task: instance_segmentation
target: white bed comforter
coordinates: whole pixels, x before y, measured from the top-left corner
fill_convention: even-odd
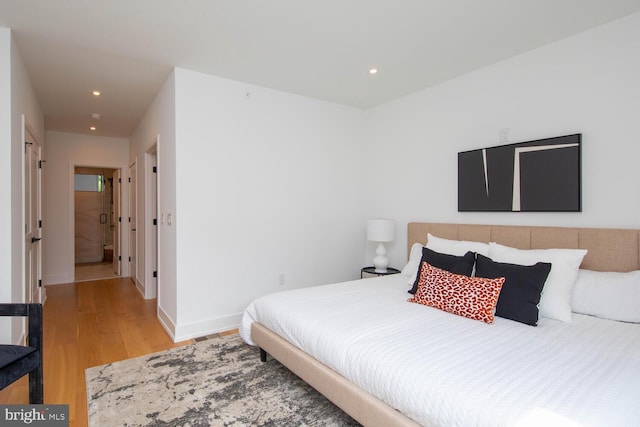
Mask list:
[[[241,336],[251,345],[250,324],[257,321],[363,388],[422,425],[455,426],[640,426],[640,325],[603,320],[574,314],[572,324],[543,318],[536,328],[497,317],[493,325],[471,320],[407,301],[407,277],[395,275],[277,293],[257,299],[245,310],[240,331]]]

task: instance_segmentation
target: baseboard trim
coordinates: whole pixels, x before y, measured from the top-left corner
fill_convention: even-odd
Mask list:
[[[43,282],[44,286],[66,284],[73,282],[67,274],[60,274],[58,275],[54,275],[44,276],[43,278]]]
[[[205,320],[184,325],[178,324],[175,329],[175,335],[174,342],[177,342],[204,336],[221,332],[227,331],[238,328],[242,318],[242,313],[238,313],[227,316]]]
[[[76,258],[75,260],[75,264],[86,263],[94,263],[103,262],[104,258],[103,256],[95,256],[91,257],[84,257]]]
[[[157,317],[159,321],[165,330],[173,341],[174,342],[179,342],[175,338],[175,325],[167,313],[159,306],[157,308]]]
[[[136,287],[136,288],[143,298],[146,299],[144,286],[143,285],[137,278],[131,278],[131,279],[134,283]]]

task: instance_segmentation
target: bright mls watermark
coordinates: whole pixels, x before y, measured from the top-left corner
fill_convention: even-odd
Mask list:
[[[29,425],[41,427],[69,427],[69,405],[0,405],[0,426],[22,426]]]

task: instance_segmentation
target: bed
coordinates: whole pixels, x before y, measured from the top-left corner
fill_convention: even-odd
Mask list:
[[[422,305],[407,302],[410,278],[401,274],[282,292],[260,298],[251,303],[244,313],[240,333],[247,342],[260,348],[278,360],[365,426],[466,425],[564,425],[571,426],[640,425],[640,417],[640,326],[636,321],[638,276],[620,275],[635,283],[622,289],[624,309],[631,318],[609,320],[611,307],[593,308],[581,298],[586,308],[579,310],[590,314],[571,313],[568,322],[540,315],[536,327],[496,316],[490,324]],[[580,258],[580,271],[594,275],[580,276],[585,289],[597,296],[603,289],[583,278],[609,280],[614,273],[597,274],[592,272],[634,272],[640,269],[640,230],[622,229],[568,228],[425,223],[409,223],[408,228],[408,253],[412,253],[419,244],[429,246],[427,236],[447,242],[495,242],[509,248],[533,251],[549,248],[588,250]],[[620,290],[617,283],[610,288]]]

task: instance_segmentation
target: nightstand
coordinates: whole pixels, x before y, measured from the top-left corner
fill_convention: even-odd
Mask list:
[[[387,275],[396,274],[400,273],[400,270],[393,268],[388,267],[386,272],[377,272],[375,271],[375,267],[371,266],[367,267],[365,267],[361,269],[361,279],[363,278],[367,278],[379,276],[383,276]]]

